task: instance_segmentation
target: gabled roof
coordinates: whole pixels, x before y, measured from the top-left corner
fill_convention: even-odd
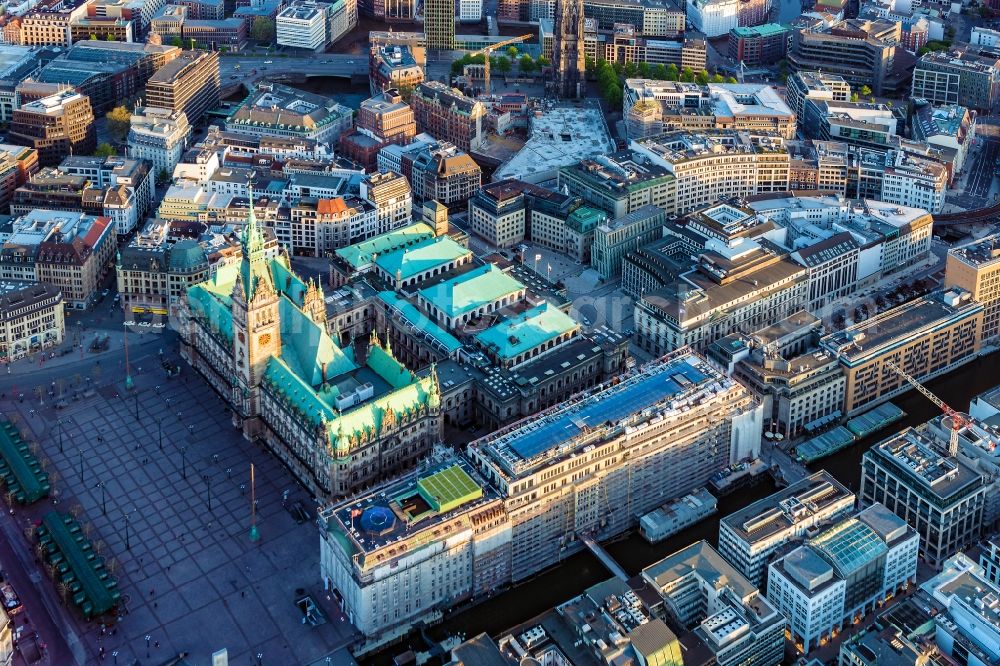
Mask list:
[[[540,305],[525,311],[515,317],[506,320],[478,334],[475,339],[485,348],[491,350],[501,358],[509,359],[530,350],[572,330],[579,328],[579,324],[562,311],[545,301]]]
[[[470,250],[458,243],[449,236],[438,236],[413,245],[382,254],[375,259],[375,264],[392,277],[404,280],[408,279],[425,271],[447,264],[470,254]]]
[[[470,311],[484,304],[496,301],[503,297],[525,289],[523,284],[492,264],[488,264],[472,271],[429,287],[421,291],[424,298],[449,316],[454,317]]]

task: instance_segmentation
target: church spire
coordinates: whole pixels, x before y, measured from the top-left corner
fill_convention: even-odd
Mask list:
[[[251,301],[259,279],[270,280],[269,270],[265,264],[264,237],[256,218],[253,200],[253,191],[251,186],[249,192],[249,213],[241,237],[242,254],[241,275],[245,298],[247,302]]]

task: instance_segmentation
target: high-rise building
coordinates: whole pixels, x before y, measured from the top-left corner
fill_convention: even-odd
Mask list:
[[[882,503],[890,508],[919,532],[921,557],[932,566],[939,567],[953,554],[973,544],[979,539],[983,525],[986,500],[991,489],[982,472],[970,466],[962,456],[948,455],[949,441],[933,430],[924,425],[917,428],[909,428],[883,441],[866,451],[862,459],[860,501],[862,506]]]
[[[148,160],[152,164],[153,172],[158,178],[161,172],[169,176],[179,162],[191,135],[191,128],[184,112],[150,107],[142,107],[135,110],[131,118],[130,131],[128,137],[128,144],[131,157]]]
[[[146,90],[146,105],[184,112],[190,123],[197,123],[206,111],[219,105],[220,97],[219,54],[213,51],[193,51],[189,50],[157,70],[147,83]]]
[[[584,77],[585,67],[585,51],[584,47],[585,21],[583,0],[557,0],[555,12],[553,54],[552,60],[555,74],[553,84],[555,93],[560,97],[577,98],[582,96],[585,83]]]
[[[425,0],[423,4],[424,8],[424,29],[427,49],[446,50],[455,49],[455,25],[456,17],[454,0]]]
[[[96,147],[96,137],[94,125],[94,117],[89,98],[69,89],[25,104],[14,111],[8,137],[12,143],[28,146],[37,150],[40,166],[58,165],[67,154],[91,154]]]

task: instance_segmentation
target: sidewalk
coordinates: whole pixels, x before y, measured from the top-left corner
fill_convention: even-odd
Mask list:
[[[126,333],[122,330],[88,329],[82,332],[83,346],[76,342],[67,328],[67,339],[63,344],[12,362],[7,365],[7,375],[26,374],[37,368],[55,368],[77,364],[89,360],[95,363],[107,357],[113,357],[123,352]],[[128,333],[130,348],[145,348],[157,339],[162,339],[165,329],[152,329],[148,332],[136,333]],[[97,334],[108,334],[109,341],[106,349],[99,351],[90,351],[89,346]],[[73,352],[63,355],[59,355],[60,350],[71,348]],[[55,357],[50,357],[50,353],[55,353]],[[160,343],[166,344],[165,340]]]

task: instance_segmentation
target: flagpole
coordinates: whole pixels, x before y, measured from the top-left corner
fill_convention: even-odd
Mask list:
[[[249,536],[251,541],[258,541],[260,537],[256,522],[256,510],[255,487],[255,470],[254,465],[251,461],[250,468],[251,502],[251,526]]]

